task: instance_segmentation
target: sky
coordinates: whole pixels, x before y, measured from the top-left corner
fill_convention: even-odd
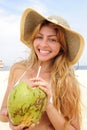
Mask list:
[[[10,66],[16,62],[27,57],[29,54],[30,49],[26,47],[20,40],[20,21],[23,11],[27,8],[32,8],[34,9],[43,15],[46,16],[54,15],[58,15],[62,17],[67,20],[71,28],[76,31],[82,34],[83,36],[85,41],[85,45],[83,53],[79,61],[79,65],[85,65],[87,66],[87,44],[87,0],[65,0],[67,1],[61,0],[12,0],[0,0],[0,60],[4,60],[3,61],[6,66]]]

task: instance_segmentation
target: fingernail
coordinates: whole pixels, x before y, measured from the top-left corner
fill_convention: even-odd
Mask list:
[[[35,125],[36,124],[32,124],[31,128],[32,126],[32,129]]]

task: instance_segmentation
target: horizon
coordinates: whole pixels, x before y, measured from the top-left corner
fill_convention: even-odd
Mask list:
[[[73,66],[75,70],[87,70],[87,65],[76,65],[74,66]],[[9,71],[11,67],[12,66],[2,66],[4,67],[0,67],[0,71]]]

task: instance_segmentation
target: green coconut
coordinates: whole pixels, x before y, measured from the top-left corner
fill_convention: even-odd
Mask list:
[[[24,82],[22,82],[18,84],[10,93],[8,97],[7,106],[8,114],[11,121],[14,125],[25,124],[26,127],[30,127],[29,126],[34,123],[35,124],[40,120],[43,113],[45,111],[47,99],[46,97],[46,93],[43,92],[39,87],[35,87],[33,88],[26,83]]]

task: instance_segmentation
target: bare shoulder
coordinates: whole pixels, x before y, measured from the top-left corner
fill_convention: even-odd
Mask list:
[[[25,64],[24,64],[20,62],[13,64],[10,69],[9,82],[10,80],[10,82],[14,80],[14,81],[18,80],[16,79],[19,78],[22,73],[26,70],[26,68]]]
[[[26,68],[25,64],[24,64],[20,62],[13,64],[10,70],[10,72],[15,73],[13,72],[25,70]]]

